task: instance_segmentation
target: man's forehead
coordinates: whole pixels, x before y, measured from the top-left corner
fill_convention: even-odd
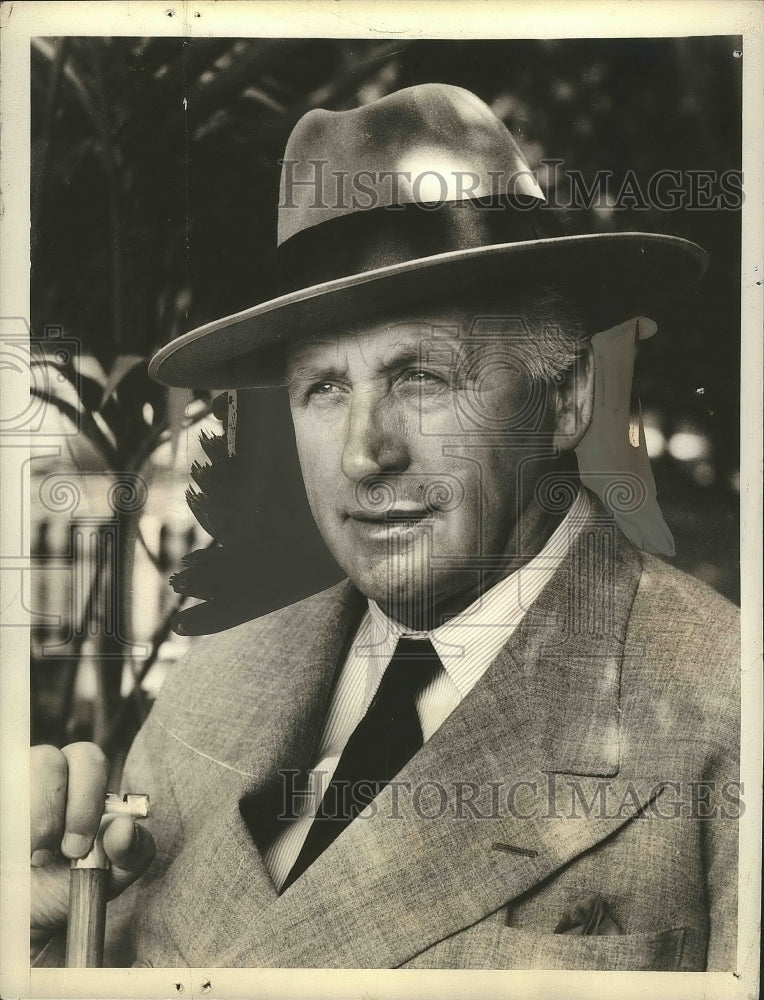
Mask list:
[[[410,323],[365,330],[344,331],[332,337],[326,337],[297,344],[290,350],[289,369],[294,372],[317,367],[343,367],[356,356],[364,361],[385,366],[401,360],[416,360],[435,339],[433,325],[419,323]],[[454,347],[461,341],[457,331],[439,328],[437,341],[445,346]]]
[[[383,316],[365,318],[323,334],[319,337],[300,340],[289,348],[289,362],[297,366],[319,360],[344,357],[350,350],[384,356],[409,352],[423,345],[439,342],[445,346],[458,344],[473,338],[479,339],[498,325],[509,331],[514,324],[521,330],[525,328],[527,306],[519,303],[500,306],[486,298],[477,297],[472,300],[461,300],[447,304],[429,303],[391,310]]]
[[[296,342],[292,348],[293,355],[300,356],[363,345],[372,346],[376,344],[386,347],[396,344],[405,345],[438,336],[449,337],[457,340],[462,332],[462,323],[452,320],[435,319],[429,322],[417,320],[368,324],[360,324],[334,330],[330,333],[324,332],[321,336]]]

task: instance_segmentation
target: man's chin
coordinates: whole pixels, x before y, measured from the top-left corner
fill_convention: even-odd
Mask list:
[[[393,610],[397,608],[407,608],[416,613],[423,611],[435,602],[430,579],[393,577],[385,568],[379,572],[348,572],[350,580],[361,593],[395,617]]]
[[[440,581],[434,588],[431,574],[392,577],[385,569],[379,572],[369,572],[347,571],[352,583],[366,598],[375,602],[391,618],[417,631],[428,631],[440,623],[438,613],[446,603],[454,599],[450,595],[456,588],[454,580]]]

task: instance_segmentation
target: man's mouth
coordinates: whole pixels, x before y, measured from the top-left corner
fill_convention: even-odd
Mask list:
[[[435,513],[431,508],[420,505],[399,505],[392,509],[376,512],[363,509],[355,509],[348,512],[346,516],[348,521],[361,532],[372,537],[387,537],[399,532],[433,523]]]

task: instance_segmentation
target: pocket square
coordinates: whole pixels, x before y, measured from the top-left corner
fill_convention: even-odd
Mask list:
[[[619,935],[623,932],[610,913],[606,901],[599,893],[591,893],[581,898],[565,910],[554,930],[556,934],[577,935],[583,936],[594,935]]]

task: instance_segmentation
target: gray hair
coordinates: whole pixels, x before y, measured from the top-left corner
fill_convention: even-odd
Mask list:
[[[514,363],[523,369],[533,382],[550,384],[561,380],[573,367],[588,345],[591,333],[580,308],[573,300],[555,287],[543,285],[519,292],[504,289],[471,293],[468,310],[472,315],[471,337],[476,343],[487,336],[505,343]]]
[[[539,287],[522,314],[528,326],[530,337],[525,346],[523,358],[533,381],[556,382],[575,365],[577,359],[587,347],[591,337],[591,333],[583,318],[580,308],[569,298],[557,289],[550,286]]]

